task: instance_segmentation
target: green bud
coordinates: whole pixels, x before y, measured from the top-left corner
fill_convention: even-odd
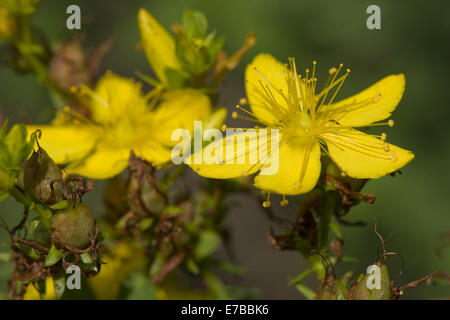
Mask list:
[[[176,45],[176,51],[177,57],[183,66],[183,70],[188,72],[192,76],[196,76],[204,72],[213,66],[216,60],[216,57],[223,47],[225,39],[222,37],[217,38],[215,32],[208,33],[208,25],[207,20],[203,13],[187,9],[184,13],[182,26],[177,30],[179,40]]]
[[[87,206],[81,203],[74,207],[70,204],[66,209],[58,211],[53,217],[52,222],[52,226],[55,238],[61,246],[65,244],[78,249],[85,249],[90,243],[90,234],[95,234],[95,220],[91,212]]]
[[[164,196],[158,192],[154,186],[145,179],[142,182],[142,186],[140,189],[138,186],[139,182],[136,180],[134,180],[130,183],[128,192],[131,195],[135,194],[135,192],[139,192],[142,202],[138,202],[134,209],[144,215],[146,214],[145,209],[149,210],[152,214],[160,214],[165,208],[166,204]],[[141,208],[143,204],[146,208]]]
[[[388,271],[386,266],[380,263],[373,265],[379,267],[379,273],[376,271],[364,275],[360,275],[358,280],[349,290],[349,299],[356,300],[389,300],[391,297],[390,287],[390,283]],[[369,287],[375,287],[371,289]],[[377,288],[378,284],[380,286]],[[379,279],[376,278],[379,276]]]
[[[25,165],[23,181],[25,191],[34,201],[38,201],[48,205],[52,205],[64,199],[62,190],[63,186],[63,177],[60,169],[49,156],[45,150],[39,147],[38,151],[35,151]]]

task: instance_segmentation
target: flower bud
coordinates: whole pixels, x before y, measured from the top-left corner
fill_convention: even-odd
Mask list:
[[[55,241],[57,241],[59,245],[68,245],[73,248],[82,249],[86,248],[90,243],[90,233],[92,236],[95,232],[95,220],[91,212],[87,206],[81,203],[74,207],[70,205],[66,208],[57,212],[52,219],[52,227],[54,234]]]
[[[358,281],[350,287],[348,295],[349,299],[356,300],[389,300],[391,297],[390,284],[388,271],[386,265],[380,264],[382,263],[378,263],[373,266],[380,268],[372,274],[366,274],[360,276]]]
[[[49,156],[45,150],[39,147],[38,151],[35,151],[27,162],[25,166],[23,181],[25,191],[34,201],[38,201],[45,204],[52,205],[64,199],[62,190],[63,186],[63,177],[60,169]]]
[[[132,209],[137,212],[144,215],[149,211],[154,214],[159,214],[163,211],[166,206],[165,198],[148,180],[144,179],[140,188],[138,180],[132,180],[129,186],[128,192],[131,198],[136,194],[140,196],[140,200],[133,204]]]

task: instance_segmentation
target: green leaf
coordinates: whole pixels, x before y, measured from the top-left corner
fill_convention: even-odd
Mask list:
[[[308,287],[302,284],[297,284],[296,287],[297,290],[302,294],[309,300],[312,300],[316,294],[315,292]]]
[[[180,207],[172,205],[169,205],[164,209],[163,214],[172,215],[179,214],[183,212],[183,211]]]
[[[150,217],[146,218],[144,218],[140,223],[140,228],[143,232],[144,231],[148,229],[152,226],[154,219]]]
[[[151,85],[152,86],[156,87],[157,86],[161,84],[155,79],[154,78],[147,75],[139,71],[136,71],[136,75],[143,81]]]
[[[200,270],[196,262],[192,259],[188,259],[186,262],[186,266],[189,271],[193,274],[198,275],[200,271]]]
[[[90,253],[86,252],[84,254],[83,252],[80,256],[81,261],[86,264],[93,264],[94,262],[94,261]]]
[[[66,284],[66,279],[64,275],[63,275],[54,279],[54,285],[56,296],[56,297],[59,301],[63,295],[65,290]]]
[[[65,209],[68,205],[69,204],[68,200],[64,200],[60,201],[56,203],[55,204],[50,206],[51,209],[56,210],[60,210]]]
[[[289,281],[288,285],[290,286],[295,285],[299,283],[310,274],[315,270],[311,268],[304,271]]]
[[[124,285],[129,291],[126,297],[129,300],[150,300],[155,299],[156,287],[150,283],[148,276],[142,272],[132,272],[127,278],[124,283]]]
[[[27,136],[27,132],[26,127],[22,124],[14,125],[8,133],[5,139],[5,142],[8,148],[9,153],[11,157],[11,166],[19,166],[28,156],[31,151],[29,144],[26,140]]]
[[[94,271],[98,271],[97,268],[97,266],[95,262],[90,253],[86,252],[80,255],[81,262],[80,267],[81,267],[83,271],[88,273]]]
[[[40,215],[43,226],[49,231],[51,230],[52,226],[52,213],[50,210],[39,205],[36,205],[34,208],[35,211]]]
[[[184,87],[187,82],[188,82],[190,78],[189,74],[186,73],[180,70],[175,69],[168,67],[165,68],[165,73],[167,80],[167,81],[169,88],[175,89],[176,88],[180,88]]]
[[[200,236],[199,240],[196,247],[194,251],[194,255],[199,259],[205,258],[217,250],[221,243],[221,237],[215,232],[211,230],[206,230],[201,233]]]
[[[220,269],[229,274],[236,275],[241,275],[245,274],[246,270],[246,268],[240,265],[230,261],[221,261],[217,262],[217,265]]]
[[[11,257],[11,253],[9,252],[0,252],[0,262],[10,262]]]
[[[183,27],[186,34],[187,40],[190,41],[195,38],[202,38],[205,36],[208,26],[207,20],[205,16],[202,12],[186,9],[183,15]]]
[[[34,232],[37,228],[41,222],[40,218],[35,218],[37,219],[32,220],[30,224],[30,234],[33,234]]]
[[[54,244],[53,243],[48,254],[45,261],[45,267],[53,266],[54,265],[58,262],[60,261],[63,256],[63,253],[59,250],[56,248]]]
[[[208,47],[209,54],[212,59],[212,63],[213,62],[215,61],[218,54],[222,49],[224,45],[225,41],[225,37],[223,35],[222,37],[215,39],[212,42]]]

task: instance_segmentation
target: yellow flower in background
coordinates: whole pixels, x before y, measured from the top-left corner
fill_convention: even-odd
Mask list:
[[[121,241],[116,244],[109,253],[101,257],[101,260],[106,263],[101,268],[99,274],[94,277],[88,279],[88,283],[97,298],[103,300],[108,300],[115,299],[118,297],[122,283],[129,273],[145,265],[146,260],[144,251],[134,244],[128,241]]]
[[[6,9],[1,7],[1,0],[0,3],[0,40],[10,38],[13,34],[15,30],[16,25],[14,19],[11,18]]]
[[[84,85],[77,90],[77,95],[89,109],[90,115],[85,116],[68,108],[58,115],[51,125],[35,125],[27,126],[29,134],[40,128],[42,136],[38,143],[46,150],[56,163],[66,165],[68,172],[95,179],[102,179],[109,178],[118,174],[126,168],[129,156],[131,151],[154,165],[161,165],[171,160],[171,148],[177,143],[170,140],[173,130],[182,128],[193,131],[193,121],[198,120],[204,120],[209,118],[211,110],[210,101],[207,96],[193,89],[182,89],[170,91],[163,94],[160,103],[155,107],[156,98],[149,104],[149,98],[154,98],[159,91],[155,90],[144,96],[141,92],[141,84],[131,79],[123,78],[109,72],[104,77],[100,79],[94,91]]]
[[[159,23],[146,9],[140,9],[138,15],[138,23],[141,34],[141,41],[148,60],[152,68],[159,80],[163,85],[167,85],[166,68],[181,69],[181,66],[176,55],[175,44],[175,40],[165,28],[159,24]]]
[[[397,170],[405,165],[414,158],[413,153],[395,146],[386,142],[386,134],[376,135],[364,133],[354,127],[394,126],[393,119],[383,123],[378,122],[389,117],[398,104],[403,94],[405,86],[405,79],[403,74],[388,76],[360,93],[339,102],[334,102],[335,97],[349,74],[350,70],[339,76],[342,67],[330,69],[330,76],[321,92],[316,92],[317,79],[315,73],[316,62],[313,63],[313,71],[307,69],[303,76],[298,75],[294,59],[289,59],[290,64],[289,68],[268,54],[260,54],[246,68],[246,89],[250,110],[237,106],[241,110],[251,115],[251,119],[269,128],[279,129],[280,136],[279,147],[279,171],[273,175],[256,175],[255,186],[265,191],[278,193],[284,195],[294,195],[308,192],[315,187],[321,171],[321,148],[336,163],[343,173],[354,178],[367,179],[375,179]],[[200,175],[215,178],[229,178],[242,176],[244,170],[249,174],[257,172],[265,164],[259,162],[259,166],[251,165],[203,164],[190,166]],[[268,199],[264,206],[271,205]],[[246,152],[256,152],[256,150],[247,150]],[[285,199],[281,204],[288,204]],[[239,117],[235,112],[234,117]]]
[[[39,285],[36,283],[29,283],[26,289],[25,293],[23,297],[23,300],[43,300],[41,299],[49,300],[53,300],[57,299],[55,288],[55,285],[53,277],[47,277],[45,280],[45,296],[41,298],[41,295],[39,291]]]

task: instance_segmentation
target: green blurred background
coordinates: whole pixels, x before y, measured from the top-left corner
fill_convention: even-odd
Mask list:
[[[356,272],[363,272],[374,261],[379,242],[373,231],[373,217],[377,217],[380,232],[386,237],[394,233],[387,249],[400,253],[405,260],[405,271],[400,275],[400,260],[393,256],[389,261],[391,276],[402,284],[417,279],[434,270],[450,272],[450,247],[443,251],[442,258],[436,254],[440,234],[450,230],[450,142],[450,107],[446,94],[449,87],[450,55],[449,45],[450,27],[450,3],[443,1],[382,1],[321,0],[317,1],[232,0],[224,1],[199,0],[195,1],[157,1],[145,0],[121,1],[42,0],[31,20],[49,37],[52,46],[56,46],[59,40],[69,38],[75,34],[65,28],[66,9],[69,4],[77,4],[81,7],[83,28],[88,46],[94,46],[112,34],[114,42],[102,65],[102,71],[111,70],[123,76],[134,76],[136,70],[150,72],[144,53],[135,50],[139,39],[136,17],[139,7],[145,7],[166,27],[179,20],[185,8],[201,10],[207,15],[211,28],[227,35],[226,48],[229,53],[239,49],[248,31],[255,30],[257,43],[227,82],[221,104],[231,108],[244,94],[243,76],[245,65],[259,52],[269,52],[281,60],[295,55],[299,69],[307,68],[315,58],[318,62],[319,80],[324,81],[328,68],[342,62],[353,70],[339,96],[344,97],[359,91],[388,74],[404,72],[407,82],[405,95],[393,116],[397,126],[388,130],[389,141],[414,151],[416,159],[403,170],[403,174],[370,182],[365,191],[377,195],[375,205],[363,204],[353,210],[346,218],[350,221],[367,221],[366,227],[344,227],[345,254],[360,259],[358,264],[343,264],[342,269],[354,268]],[[230,214],[228,221],[237,262],[249,270],[243,280],[230,279],[230,283],[259,288],[262,298],[298,299],[302,297],[294,288],[286,286],[289,279],[308,266],[297,253],[276,252],[267,241],[268,228],[271,224],[257,204],[250,204],[243,198],[237,195],[238,206]],[[0,65],[0,105],[6,116],[15,122],[31,119],[36,123],[50,120],[51,102],[45,89],[37,83],[33,76],[22,76]],[[406,290],[405,298],[432,298],[450,295],[450,287],[429,286]],[[366,25],[366,7],[375,3],[381,7],[381,30],[367,30]],[[0,214],[11,223],[18,220],[21,210],[9,199],[0,205]],[[98,215],[102,214],[101,197],[102,183],[98,183],[95,192],[87,196]],[[0,290],[4,292],[11,267],[0,261]],[[0,252],[6,252],[10,244],[3,229],[0,233]],[[288,218],[294,215],[293,207],[278,213]],[[308,279],[307,283],[313,286],[317,285],[313,279]]]

